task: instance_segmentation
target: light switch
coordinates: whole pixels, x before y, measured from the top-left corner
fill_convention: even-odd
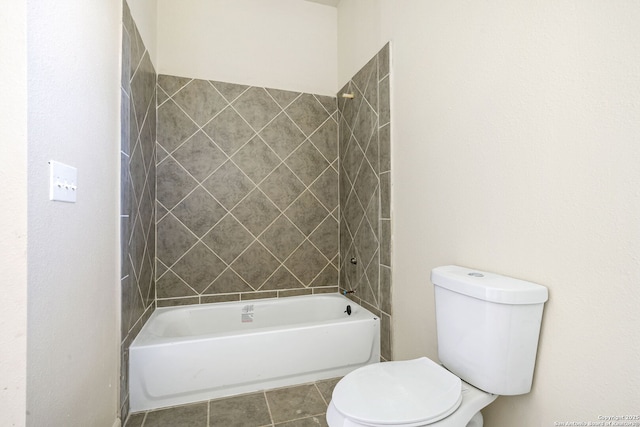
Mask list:
[[[77,184],[77,168],[52,160],[49,161],[50,169],[50,183],[49,200],[58,201],[76,203]]]

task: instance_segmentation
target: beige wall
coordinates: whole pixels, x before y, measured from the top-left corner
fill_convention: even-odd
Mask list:
[[[146,48],[148,50],[151,61],[156,69],[158,61],[157,55],[158,55],[157,29],[158,25],[158,0],[126,0],[135,23]]]
[[[337,13],[335,7],[297,0],[182,0],[178,2],[171,0],[158,0],[158,57],[157,70],[159,74],[164,74],[334,96],[337,86],[336,79]]]
[[[3,4],[3,12],[0,16],[0,55],[2,62],[0,69],[0,91],[2,98],[0,105],[0,154],[3,164],[0,168],[0,180],[3,184],[2,197],[2,208],[0,212],[0,252],[0,307],[0,350],[0,411],[3,425],[18,426],[25,424],[26,371],[27,285],[27,219],[27,78],[26,73],[27,47],[26,43],[27,7],[23,0],[12,0]]]
[[[640,55],[640,4],[634,1],[551,1],[427,2],[415,0],[394,0],[391,13],[381,14],[380,32],[388,28],[392,44],[393,179],[394,353],[398,360],[422,355],[437,357],[430,269],[438,265],[454,263],[498,272],[547,285],[551,300],[546,304],[534,386],[530,395],[500,398],[484,412],[487,426],[550,426],[555,421],[597,421],[599,415],[637,413],[637,397],[640,393],[639,332],[640,328],[640,257],[640,166]],[[343,0],[339,6],[342,11],[354,0]]]
[[[28,2],[28,213],[27,217],[28,235],[27,425],[111,426],[116,422],[118,388],[119,312],[118,197],[120,43],[121,31],[121,3],[108,0],[93,2],[90,8],[81,0],[65,0],[54,2]],[[48,201],[48,163],[52,159],[78,167],[78,201],[74,204]]]

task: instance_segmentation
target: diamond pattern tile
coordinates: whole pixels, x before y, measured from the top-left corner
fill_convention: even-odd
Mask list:
[[[307,185],[311,184],[326,168],[329,164],[318,150],[309,142],[304,142],[285,162],[292,170],[296,171],[297,176]]]
[[[281,159],[285,159],[289,155],[305,140],[305,136],[302,132],[286,114],[283,113],[279,115],[260,132],[260,135],[263,139],[276,153]]]
[[[331,260],[338,257],[338,222],[330,212],[338,212],[338,119],[336,98],[213,81],[184,79],[170,76],[160,76],[158,82],[161,104],[158,108],[157,182],[158,218],[158,265],[162,267],[164,300],[194,295],[243,294],[244,299],[256,291],[293,291],[312,286],[337,286],[338,273]]]
[[[203,291],[226,269],[226,265],[209,249],[203,243],[198,243],[192,248],[172,267],[172,271],[179,276],[182,280],[199,293]]]
[[[180,166],[175,160],[169,158],[158,166],[157,171],[157,198],[159,202],[163,204],[166,208],[171,209],[197,186],[197,181],[192,178],[185,169]]]
[[[232,157],[232,161],[248,176],[257,184],[269,174],[273,171],[276,166],[281,162],[273,151],[264,143],[260,137],[257,136],[252,139],[244,146]]]
[[[215,253],[226,262],[231,263],[241,253],[255,240],[251,233],[244,228],[232,215],[227,215],[208,233],[203,237],[202,241]]]
[[[181,110],[175,102],[169,100],[160,106],[157,111],[158,117],[158,129],[157,142],[169,153],[176,149],[184,141],[198,130],[198,126]]]
[[[261,244],[256,242],[249,247],[231,266],[253,289],[258,289],[264,282],[279,266],[280,262],[267,251]]]
[[[233,108],[226,108],[205,126],[204,125],[203,130],[227,155],[231,155],[246,143],[255,134],[251,128]]]
[[[182,88],[173,96],[173,100],[185,111],[188,116],[196,122],[199,126],[203,126],[215,115],[223,109],[229,104],[208,81],[204,80],[195,79]]]
[[[256,236],[263,232],[266,228],[280,213],[276,206],[260,191],[256,189],[250,193],[247,197],[232,210],[232,214],[250,231]]]
[[[303,94],[298,98],[285,110],[291,118],[301,129],[308,137],[310,135],[330,116],[325,109],[312,94]]]
[[[227,212],[208,192],[201,187],[198,187],[174,208],[171,212],[197,236],[201,237],[215,225]]]
[[[280,216],[262,235],[259,239],[267,249],[269,249],[280,261],[284,261],[298,246],[304,240],[305,236],[284,216]]]
[[[305,189],[305,186],[285,164],[280,164],[259,186],[275,205],[282,210],[286,209]]]
[[[234,101],[232,105],[247,122],[257,131],[262,128],[278,114],[280,113],[281,109],[271,96],[267,93],[265,89],[256,87],[252,87],[241,95],[238,99]]]
[[[189,139],[173,153],[173,157],[192,175],[200,182],[210,175],[214,171],[223,163],[228,159],[203,132],[199,131]]]
[[[224,207],[230,210],[252,190],[255,186],[249,178],[231,161],[227,161],[213,174],[202,184]]]

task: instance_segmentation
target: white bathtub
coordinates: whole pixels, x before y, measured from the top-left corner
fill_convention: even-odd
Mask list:
[[[163,308],[156,309],[130,347],[129,370],[130,411],[134,412],[210,399],[341,376],[359,367],[380,361],[380,329],[378,317],[338,293],[316,295]],[[347,305],[351,306],[351,316],[346,313]]]

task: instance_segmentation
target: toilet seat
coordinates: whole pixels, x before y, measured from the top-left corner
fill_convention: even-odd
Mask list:
[[[428,358],[423,357],[415,360],[378,363],[360,368],[346,375],[336,386],[333,392],[332,403],[337,411],[346,418],[367,426],[380,427],[392,425],[399,425],[408,427],[429,424],[445,418],[458,408],[462,400],[462,382],[459,378]]]

